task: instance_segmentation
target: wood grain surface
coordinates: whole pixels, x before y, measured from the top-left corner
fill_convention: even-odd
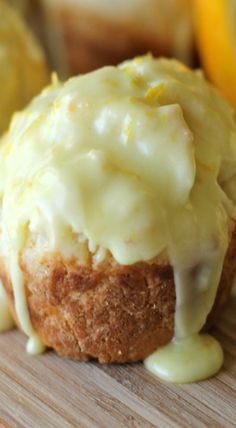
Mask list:
[[[223,369],[215,378],[197,384],[187,385],[172,385],[160,381],[145,370],[142,364],[138,364],[119,366],[101,366],[96,363],[81,363],[59,358],[52,351],[37,357],[28,356],[25,352],[25,336],[16,330],[0,336],[0,428],[4,427],[2,420],[13,428],[36,428],[103,427],[116,428],[125,427],[164,428],[187,427],[227,428],[236,427],[236,300],[232,300],[214,332],[223,345],[225,353],[225,361]]]

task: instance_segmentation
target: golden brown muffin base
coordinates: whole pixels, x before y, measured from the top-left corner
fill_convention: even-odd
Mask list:
[[[84,266],[78,266],[75,260],[67,261],[58,254],[44,254],[40,260],[36,258],[30,258],[28,251],[26,256],[22,255],[21,266],[25,276],[26,294],[32,323],[47,346],[52,347],[61,355],[84,360],[92,358],[98,359],[102,363],[117,362],[121,363],[142,360],[158,347],[163,345],[170,341],[173,335],[174,328],[175,294],[173,271],[165,256],[161,256],[148,263],[142,262],[129,266],[119,266],[109,254],[105,261],[96,267],[91,262]],[[235,260],[236,248],[236,235],[234,232],[226,257],[215,304],[208,320],[208,324],[216,319],[229,294],[236,266]],[[2,262],[0,269],[0,275],[7,291],[11,306],[14,312],[14,298],[8,274]]]
[[[127,59],[150,52],[155,56],[171,56],[172,50],[171,41],[167,38],[160,43],[155,36],[144,31],[141,27],[137,28],[133,23],[128,20],[121,23],[106,19],[91,11],[79,7],[71,8],[65,5],[64,7],[51,8],[49,20],[51,31],[55,30],[60,33],[60,37],[64,44],[65,48],[65,61],[69,67],[69,72],[74,74],[87,72],[106,65],[115,65]]]

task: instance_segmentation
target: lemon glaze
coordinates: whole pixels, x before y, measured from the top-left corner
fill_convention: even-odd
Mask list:
[[[71,79],[64,84],[56,81],[38,97],[22,112],[15,116],[0,148],[0,186],[1,216],[0,253],[9,270],[15,298],[15,309],[22,329],[30,338],[27,349],[32,353],[43,351],[44,347],[31,324],[24,292],[24,277],[20,267],[20,257],[32,238],[49,251],[59,251],[66,257],[81,255],[81,233],[88,240],[90,250],[108,249],[118,263],[126,265],[149,260],[165,249],[173,266],[176,292],[175,331],[174,342],[147,359],[145,365],[161,377],[163,370],[158,370],[164,364],[169,374],[162,377],[179,382],[192,382],[211,375],[219,369],[223,359],[222,349],[213,339],[209,339],[207,348],[204,336],[199,335],[214,302],[230,237],[231,219],[235,217],[235,182],[233,175],[235,170],[236,130],[232,109],[204,79],[199,72],[193,72],[175,60],[155,60],[148,56],[123,63],[118,67],[107,67],[92,73]],[[182,370],[182,361],[190,355],[197,349],[198,357],[193,360],[186,378]],[[172,368],[172,348],[183,356],[176,361],[175,374]],[[202,357],[208,366],[202,370]],[[212,371],[213,354],[216,362]]]
[[[199,381],[214,375],[221,368],[223,361],[223,351],[218,341],[217,341],[211,336],[203,334],[198,334],[185,337],[184,339],[174,339],[166,346],[162,347],[145,359],[145,367],[152,373],[165,380],[177,383],[189,383]]]

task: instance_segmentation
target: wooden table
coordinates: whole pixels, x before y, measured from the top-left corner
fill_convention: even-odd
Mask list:
[[[39,428],[102,427],[117,428],[138,427],[147,428],[152,427],[165,428],[186,427],[231,428],[236,426],[236,300],[232,300],[224,315],[218,324],[215,334],[220,340],[225,350],[225,361],[223,369],[214,379],[191,385],[173,385],[162,382],[147,372],[141,364],[118,366],[100,366],[95,363],[81,363],[59,358],[52,351],[37,357],[28,356],[25,352],[25,336],[16,330],[0,336],[0,417],[14,428]]]

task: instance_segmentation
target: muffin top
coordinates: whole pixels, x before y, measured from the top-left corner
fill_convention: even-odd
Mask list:
[[[25,26],[17,12],[4,1],[0,0],[0,74],[1,91],[0,102],[0,134],[5,130],[9,122],[11,116],[13,112],[20,109],[36,94],[37,94],[48,81],[48,74],[44,56],[42,51],[29,29]]]
[[[201,73],[192,71],[175,60],[154,60],[150,55],[123,63],[117,67],[107,67],[83,76],[72,78],[63,85],[54,77],[52,85],[30,103],[24,111],[15,115],[8,132],[5,136],[0,149],[0,200],[2,204],[2,233],[0,237],[0,253],[9,258],[9,268],[12,273],[13,284],[19,282],[19,257],[26,246],[36,246],[41,251],[61,252],[65,257],[78,257],[78,263],[85,263],[81,251],[82,241],[86,240],[90,251],[94,252],[97,248],[108,249],[118,263],[125,265],[141,261],[149,261],[163,251],[167,252],[174,271],[177,300],[175,330],[178,337],[197,332],[202,328],[213,304],[229,240],[230,219],[235,216],[235,172],[236,128],[231,107],[204,79]],[[196,310],[192,310],[194,301]]]
[[[64,84],[56,81],[39,96],[22,112],[15,115],[1,148],[0,192],[3,196],[3,217],[11,234],[25,223],[29,232],[41,234],[52,249],[64,250],[66,240],[74,239],[74,234],[84,234],[89,241],[91,248],[99,246],[109,249],[119,263],[128,264],[151,259],[171,243],[170,217],[173,223],[186,223],[192,229],[197,208],[204,212],[204,205],[208,212],[218,210],[223,213],[229,201],[218,182],[219,174],[225,187],[229,186],[228,177],[235,163],[235,145],[236,131],[232,110],[213,88],[208,85],[201,75],[172,60],[154,60],[150,56],[123,63],[118,67],[107,67],[84,76],[72,78]],[[217,217],[217,223],[211,222],[210,229],[223,226]]]

